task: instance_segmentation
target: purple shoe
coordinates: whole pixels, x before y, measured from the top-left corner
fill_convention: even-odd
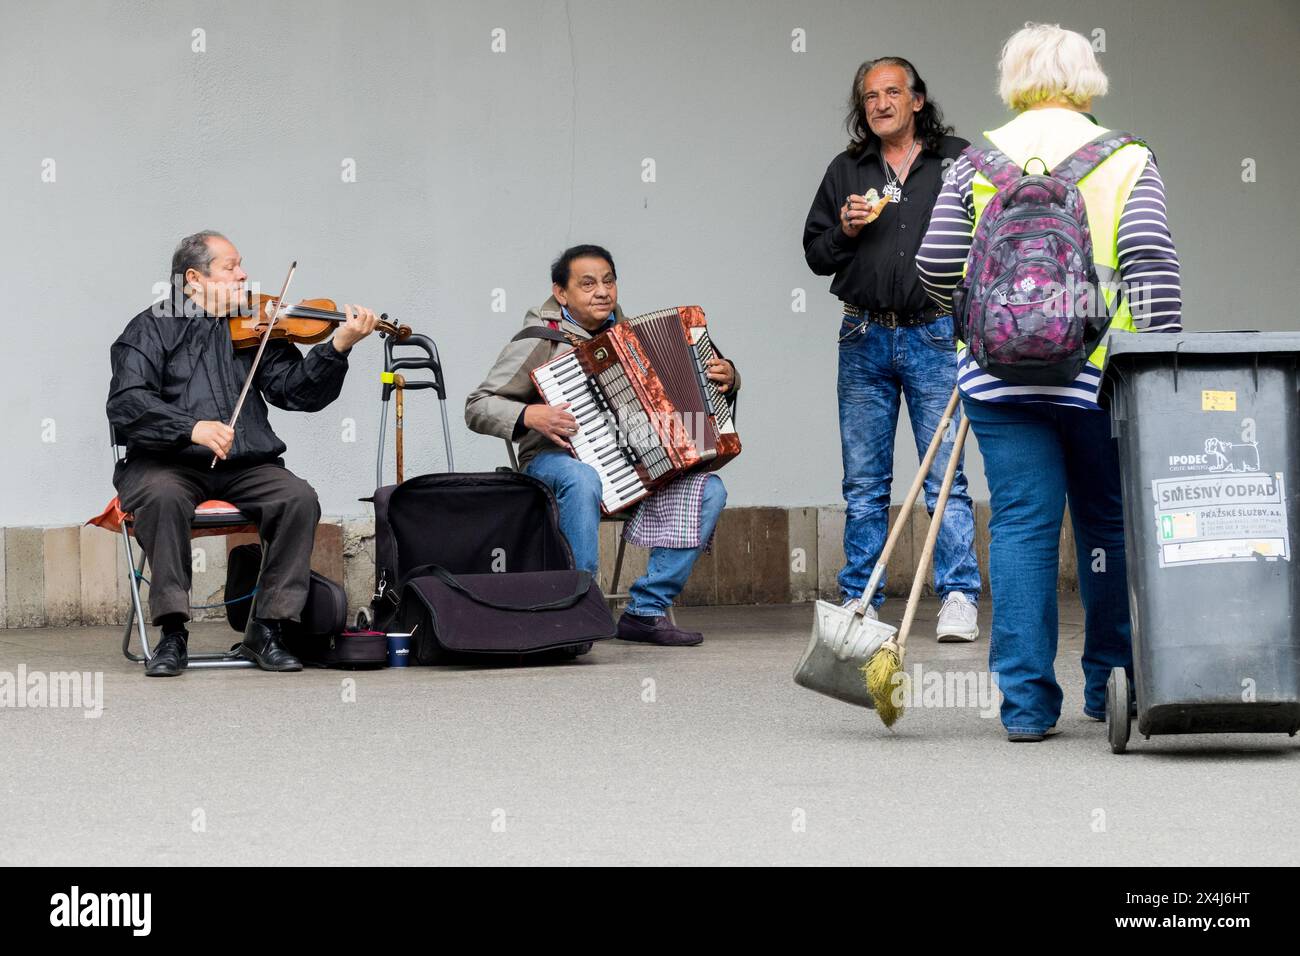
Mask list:
[[[703,643],[703,634],[678,628],[664,615],[645,617],[624,612],[619,620],[617,636],[622,640],[666,646],[693,646]]]

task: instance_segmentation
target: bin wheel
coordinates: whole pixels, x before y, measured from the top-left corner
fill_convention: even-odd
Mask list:
[[[1131,720],[1129,683],[1126,671],[1121,667],[1114,667],[1107,683],[1106,706],[1108,739],[1113,753],[1120,754],[1125,753],[1130,734]]]
[[[372,620],[369,610],[363,608],[357,612],[355,624],[357,630],[366,631],[371,630]]]

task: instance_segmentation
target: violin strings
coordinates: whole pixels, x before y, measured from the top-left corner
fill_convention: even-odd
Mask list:
[[[345,315],[340,312],[317,309],[313,307],[299,306],[293,306],[288,310],[288,315],[292,317],[297,317],[327,319],[344,319]]]

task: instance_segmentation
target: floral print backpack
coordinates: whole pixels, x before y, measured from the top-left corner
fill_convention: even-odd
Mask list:
[[[1049,172],[1043,160],[1031,157],[1023,169],[998,150],[966,149],[963,154],[997,189],[975,228],[965,276],[954,292],[953,316],[957,333],[981,368],[1006,382],[1023,385],[1063,386],[1073,382],[1107,331],[1114,314],[1101,291],[1083,194],[1077,183],[1122,146],[1142,142],[1128,133],[1108,132],[1087,143]],[[1044,167],[1041,174],[1028,173],[1035,160]]]

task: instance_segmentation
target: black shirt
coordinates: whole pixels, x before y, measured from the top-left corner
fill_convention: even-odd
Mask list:
[[[190,441],[197,420],[228,421],[256,353],[256,348],[234,349],[227,319],[210,316],[188,301],[163,300],[134,317],[111,347],[112,379],[107,404],[109,422],[126,438],[128,456],[161,458],[207,468],[213,452]],[[239,467],[277,460],[287,448],[270,427],[266,402],[287,410],[318,411],[332,402],[340,393],[348,365],[347,356],[339,353],[327,339],[303,355],[292,342],[272,339],[268,344],[236,425],[234,441],[227,459],[217,467]]]
[[[817,275],[835,275],[829,291],[843,301],[875,311],[891,311],[906,314],[918,312],[930,304],[914,264],[946,171],[969,143],[960,137],[944,136],[940,152],[922,150],[902,185],[902,201],[888,203],[878,218],[864,227],[856,238],[846,236],[840,226],[839,210],[850,194],[864,195],[872,187],[883,196],[886,179],[878,138],[857,157],[842,152],[830,163],[807,217],[803,239],[807,263]]]

